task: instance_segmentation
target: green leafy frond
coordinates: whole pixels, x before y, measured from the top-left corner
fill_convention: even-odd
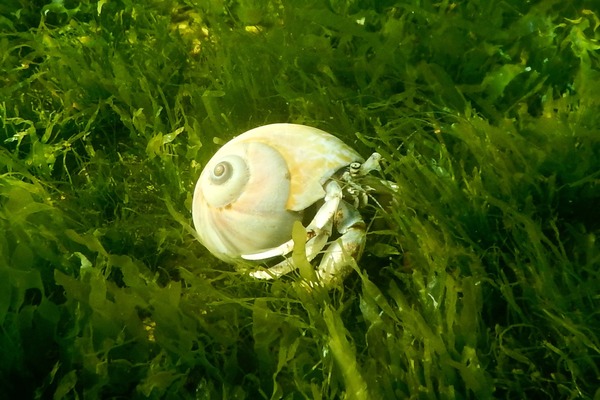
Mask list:
[[[21,1],[9,0],[0,4],[0,371],[0,391],[6,398],[327,399],[437,398],[442,399],[537,398],[599,399],[600,365],[600,207],[600,13],[595,0],[498,1],[316,0]],[[274,122],[303,123],[332,132],[366,157],[375,150],[384,156],[384,174],[398,189],[385,188],[364,211],[369,223],[364,255],[342,287],[330,291],[311,284],[312,267],[266,284],[220,262],[197,243],[190,213],[194,184],[205,164],[222,143],[250,128]]]

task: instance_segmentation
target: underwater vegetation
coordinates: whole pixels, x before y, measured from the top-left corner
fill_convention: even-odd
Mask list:
[[[506,398],[600,399],[600,114],[600,9],[596,0],[475,0],[457,1],[399,0],[82,0],[4,0],[0,6],[0,391],[5,398],[256,399],[475,399]],[[376,150],[385,158],[385,177],[398,185],[390,208],[371,203],[365,253],[352,274],[339,288],[306,290],[299,273],[271,282],[258,281],[216,259],[196,241],[190,213],[193,188],[203,166],[223,143],[248,129],[275,122],[303,123],[333,133],[366,157]]]

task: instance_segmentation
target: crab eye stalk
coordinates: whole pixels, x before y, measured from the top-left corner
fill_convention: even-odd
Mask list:
[[[354,162],[349,165],[349,171],[352,176],[355,176],[359,174],[361,167],[362,164],[359,162]]]

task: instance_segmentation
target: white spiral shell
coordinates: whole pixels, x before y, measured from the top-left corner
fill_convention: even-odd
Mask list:
[[[194,224],[203,245],[217,257],[227,262],[237,262],[242,254],[251,254],[280,245],[290,239],[293,223],[297,220],[302,220],[304,210],[325,196],[323,185],[337,171],[355,161],[363,161],[359,154],[336,137],[318,129],[302,125],[288,124],[272,124],[250,130],[233,139],[218,150],[204,168],[195,187],[192,210]]]

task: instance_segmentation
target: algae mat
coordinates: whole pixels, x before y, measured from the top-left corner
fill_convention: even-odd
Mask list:
[[[600,12],[597,1],[461,1],[324,0],[32,1],[5,0],[0,8],[0,389],[5,398],[328,399],[375,399],[600,398],[600,249],[596,241],[600,231]],[[370,222],[365,252],[354,273],[338,289],[305,291],[300,273],[272,282],[260,282],[212,257],[195,239],[190,215],[192,188],[204,164],[222,143],[250,128],[274,122],[304,123],[331,132],[366,156],[377,150],[387,160],[385,176],[398,185],[389,208],[373,202],[366,212]]]

